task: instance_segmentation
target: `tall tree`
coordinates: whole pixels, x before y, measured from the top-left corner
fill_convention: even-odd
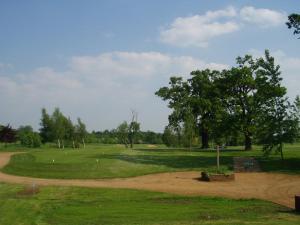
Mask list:
[[[64,145],[63,140],[66,134],[65,132],[66,132],[65,126],[64,126],[66,118],[64,116],[61,112],[59,108],[55,108],[54,112],[53,113],[51,118],[53,126],[53,135],[55,138],[56,141],[57,139],[58,148],[64,148]]]
[[[133,143],[134,143],[138,133],[139,133],[140,129],[140,124],[136,121],[138,121],[138,115],[136,111],[132,110],[132,116],[131,121],[128,128],[128,137],[131,149],[132,147],[133,149]]]
[[[119,143],[120,143],[124,144],[127,149],[128,147],[128,143],[129,143],[128,139],[129,127],[127,122],[125,121],[119,125],[116,130],[118,139],[119,139]]]
[[[296,35],[300,34],[300,15],[298,14],[293,13],[288,16],[288,22],[285,24],[287,25],[289,29],[294,29],[293,34]],[[298,39],[300,38],[299,36]]]
[[[77,121],[78,125],[77,123],[77,134],[79,135],[79,139],[80,138],[84,148],[85,148],[85,139],[87,135],[86,125],[84,124],[80,118],[78,118]]]
[[[50,142],[54,140],[53,131],[53,124],[50,116],[47,112],[45,108],[42,108],[42,115],[40,125],[41,127],[39,131],[40,131],[40,135],[43,143]]]
[[[190,91],[190,95],[188,103],[192,110],[194,116],[197,122],[202,142],[202,148],[209,148],[209,134],[214,133],[213,129],[216,116],[221,109],[221,107],[218,88],[215,83],[216,79],[220,76],[220,71],[205,69],[207,70],[200,70],[192,71],[191,74],[192,78],[188,80],[189,87]]]
[[[258,127],[257,138],[260,144],[262,144],[265,155],[269,155],[273,150],[281,154],[281,159],[284,160],[283,153],[283,143],[291,143],[295,142],[298,136],[299,132],[299,108],[297,107],[299,104],[299,99],[296,99],[295,105],[291,105],[286,98],[280,98],[276,98],[262,109],[261,114],[258,121],[259,122]]]
[[[245,140],[245,150],[252,150],[252,144],[253,136],[256,130],[255,123],[259,116],[261,108],[269,102],[273,102],[274,98],[279,98],[285,95],[286,89],[281,86],[280,67],[275,65],[274,58],[270,56],[269,52],[266,49],[264,58],[254,59],[249,54],[244,57],[238,57],[237,62],[238,66],[234,67],[229,70],[223,71],[222,76],[218,79],[218,83],[221,93],[222,102],[227,109],[227,111],[231,118],[231,121],[236,121],[233,125],[243,132]]]
[[[202,148],[209,148],[209,135],[212,131],[212,122],[220,106],[219,101],[217,88],[215,84],[215,79],[219,76],[220,72],[207,69],[205,70],[199,70],[191,72],[192,77],[186,81],[183,81],[182,77],[170,77],[169,87],[161,87],[155,94],[163,99],[168,101],[168,107],[174,110],[169,117],[169,125],[180,130],[180,124],[185,122],[184,120],[190,109],[195,120],[202,143]]]
[[[196,122],[193,114],[191,109],[189,108],[186,113],[184,119],[183,129],[184,133],[185,146],[189,147],[190,151],[195,137],[196,129]]]

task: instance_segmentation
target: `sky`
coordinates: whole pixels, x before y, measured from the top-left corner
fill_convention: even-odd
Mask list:
[[[9,0],[0,0],[0,124],[11,124],[14,128],[23,125],[31,125],[37,130],[39,126],[42,106],[50,113],[57,107],[74,121],[79,117],[85,122],[89,131],[112,129],[125,120],[130,120],[132,110],[137,111],[142,130],[152,130],[161,132],[168,123],[169,110],[165,102],[153,94],[162,86],[167,86],[170,76],[182,76],[188,79],[190,71],[209,68],[221,70],[235,65],[235,57],[251,54],[255,57],[261,57],[265,49],[269,49],[271,54],[281,67],[283,84],[288,90],[288,96],[292,101],[300,92],[300,41],[285,24],[290,13],[300,13],[300,2],[295,0],[233,1],[191,0],[151,0],[80,0],[29,0],[25,1]]]

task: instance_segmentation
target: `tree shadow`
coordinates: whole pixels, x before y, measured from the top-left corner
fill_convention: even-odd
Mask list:
[[[165,153],[168,152],[172,153],[173,152],[186,152],[184,153],[193,152],[198,152],[211,153],[216,152],[216,149],[210,149],[194,148],[190,149],[184,148],[135,148],[132,150],[136,151],[145,152],[152,152],[156,153],[161,152]],[[222,152],[244,152],[244,150],[238,149],[232,149],[228,148],[219,151]]]
[[[260,164],[262,170],[268,172],[272,172],[289,173],[300,174],[300,158],[288,158],[283,160],[283,161],[279,158],[267,158],[263,157],[261,158],[257,158]]]
[[[216,167],[216,157],[210,156],[205,156],[171,155],[132,155],[110,154],[105,154],[103,155],[94,155],[93,158],[107,159],[114,160],[120,160],[132,163],[152,165],[165,166],[176,169],[190,169],[199,168]],[[224,156],[220,158],[221,166],[226,166],[232,168],[233,162],[232,157],[228,156]]]

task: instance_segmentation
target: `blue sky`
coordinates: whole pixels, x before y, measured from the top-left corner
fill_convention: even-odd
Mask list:
[[[37,129],[39,123],[41,107],[45,107],[51,112],[55,106],[60,107],[63,112],[75,119],[79,116],[86,122],[89,129],[99,130],[115,128],[121,121],[130,119],[130,110],[135,109],[138,113],[143,129],[161,131],[167,123],[168,110],[165,103],[155,96],[154,92],[163,85],[167,85],[170,75],[181,75],[187,77],[190,71],[197,69],[213,68],[220,69],[234,65],[235,57],[249,53],[259,57],[265,49],[269,49],[281,66],[284,85],[288,87],[288,94],[292,98],[299,93],[297,84],[300,80],[298,73],[300,69],[299,41],[285,25],[286,16],[293,12],[299,13],[299,2],[295,1],[177,1],[173,0],[157,1],[118,0],[102,1],[14,1],[9,1],[0,1],[0,104],[0,124],[10,123],[15,126],[30,124]]]

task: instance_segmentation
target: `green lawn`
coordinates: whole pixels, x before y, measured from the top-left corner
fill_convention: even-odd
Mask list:
[[[39,194],[29,195],[21,195],[22,186],[12,185],[0,183],[0,225],[51,225],[108,225],[113,224],[117,225],[150,224],[178,225],[215,224],[266,224],[273,225],[280,224],[284,225],[300,223],[300,215],[287,208],[272,203],[259,200],[234,200],[223,198],[201,197],[186,197],[168,194],[133,190],[115,189],[98,189],[66,187],[41,187]]]
[[[26,176],[49,178],[80,178],[84,179],[91,178],[101,178],[128,177],[160,172],[194,170],[211,170],[215,169],[216,155],[215,151],[203,151],[196,149],[191,151],[184,149],[170,149],[161,147],[159,148],[148,148],[144,145],[136,146],[135,150],[126,149],[122,146],[116,145],[88,145],[86,149],[81,149],[77,150],[69,149],[60,150],[55,148],[44,147],[36,150],[26,150],[26,154],[15,155],[7,166],[1,170],[7,173]],[[232,169],[232,160],[234,156],[254,156],[259,160],[264,171],[275,172],[282,172],[296,174],[300,174],[300,144],[295,145],[290,145],[285,147],[285,162],[281,162],[279,155],[273,155],[268,158],[264,158],[260,149],[257,147],[252,151],[241,151],[241,147],[229,148],[221,153],[221,164],[224,170],[228,170]],[[0,149],[4,152],[4,147]],[[15,148],[6,148],[9,150]]]

